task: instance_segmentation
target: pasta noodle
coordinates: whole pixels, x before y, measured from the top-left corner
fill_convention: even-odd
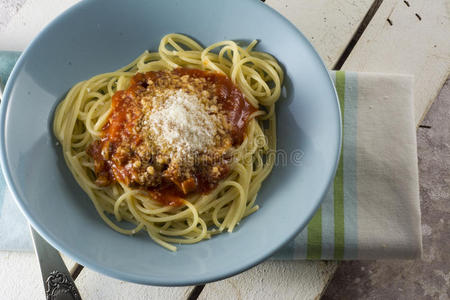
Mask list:
[[[145,52],[131,63],[117,71],[98,75],[77,84],[70,90],[64,100],[58,105],[54,118],[54,133],[61,144],[66,163],[79,185],[89,196],[102,219],[113,229],[123,234],[133,235],[143,230],[157,243],[170,250],[176,251],[174,244],[192,244],[208,238],[224,231],[232,232],[241,219],[257,211],[256,197],[263,181],[269,174],[274,164],[276,141],[275,103],[280,96],[283,79],[283,71],[275,59],[267,53],[254,51],[256,40],[244,48],[232,41],[222,41],[205,48],[186,36],[178,34],[168,34],[162,38],[157,52]],[[94,163],[92,157],[87,154],[86,149],[93,141],[101,138],[103,128],[107,122],[111,111],[111,100],[116,91],[125,90],[128,86],[132,77],[138,72],[143,73],[151,71],[170,70],[180,67],[212,71],[225,74],[241,91],[249,103],[257,110],[251,115],[242,144],[233,150],[233,160],[229,174],[210,193],[189,195],[180,206],[163,205],[143,190],[130,187],[120,182],[101,187],[95,184]],[[135,224],[134,228],[128,229],[118,226],[109,216],[113,216],[118,221],[124,220]]]

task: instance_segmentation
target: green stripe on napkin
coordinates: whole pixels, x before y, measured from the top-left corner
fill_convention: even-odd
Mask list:
[[[309,259],[319,259],[323,258],[340,260],[346,258],[357,257],[358,250],[357,235],[357,204],[356,181],[356,129],[358,89],[356,73],[339,71],[330,74],[335,84],[342,116],[343,132],[343,138],[339,164],[337,169],[335,178],[322,204],[322,208],[318,210],[311,220],[307,227],[307,253],[306,257]]]
[[[344,227],[344,184],[343,180],[344,164],[343,156],[345,151],[344,138],[343,140],[339,162],[334,183],[334,220],[335,228],[334,232],[335,236],[334,255],[334,259],[343,259],[344,250],[344,238],[345,234]],[[345,123],[345,108],[344,104],[345,90],[345,73],[341,71],[337,71],[335,78],[335,85],[341,110],[342,123]],[[342,134],[344,137],[345,132],[343,127]]]
[[[320,259],[322,251],[322,208],[319,208],[318,210],[309,223],[307,228],[308,232],[307,259]]]

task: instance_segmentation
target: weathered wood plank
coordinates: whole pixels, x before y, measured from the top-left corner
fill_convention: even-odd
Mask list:
[[[37,258],[34,252],[18,252],[0,251],[0,299],[45,299],[44,288]],[[66,256],[62,256],[66,265],[69,270],[74,265],[74,261]]]
[[[300,29],[305,36],[313,45],[321,57],[328,68],[332,68],[344,51],[373,2],[373,0],[316,0],[312,1],[306,0],[266,0],[267,4],[278,11]]]
[[[20,252],[0,251],[0,299],[44,299],[45,297],[44,288],[37,258],[34,252]],[[69,256],[62,255],[63,260],[69,271],[76,264]]]
[[[369,25],[342,67],[346,70],[411,74],[415,76],[414,94],[415,98],[415,113],[416,123],[419,124],[428,110],[450,72],[450,3],[446,0],[411,0],[407,1],[385,0],[380,7]]]
[[[315,299],[319,297],[322,291],[326,286],[331,274],[333,274],[336,268],[336,263],[332,262],[290,261],[267,261],[243,273],[228,279],[206,285],[199,298],[211,300],[216,299]]]
[[[45,299],[44,287],[42,282],[41,275],[37,259],[34,253],[10,252],[0,251],[0,299]]]
[[[85,299],[134,299],[138,300],[155,299],[165,299],[169,300],[174,299],[187,299],[193,287],[159,287],[142,285],[121,281],[98,273],[86,268],[85,267],[76,280],[76,284],[84,300]]]
[[[6,26],[0,26],[0,46],[1,50],[9,50],[20,51],[24,50],[35,36],[51,21],[65,10],[81,0],[63,0],[59,1],[43,0],[27,0],[23,5],[16,15],[11,18]],[[13,1],[7,0],[4,2],[11,2]]]
[[[331,68],[337,61],[373,2],[373,0],[319,0],[315,1],[299,0],[266,0],[267,4],[277,10],[299,28],[313,45],[321,56],[327,66]],[[61,12],[80,0],[67,0],[54,2],[49,0],[28,0],[17,15],[11,19],[7,26],[0,30],[0,41],[7,41],[1,43],[2,50],[23,50],[40,30]],[[50,5],[52,9],[41,9]]]
[[[131,294],[134,299],[186,299],[193,287],[178,287],[174,288],[147,286],[120,281],[95,272],[86,268],[84,268],[76,280],[76,284],[83,299],[128,299]],[[36,256],[33,252],[12,252],[0,251],[0,299],[45,299],[44,287],[42,281],[41,274]],[[65,256],[62,256],[69,270],[73,264],[73,260]]]

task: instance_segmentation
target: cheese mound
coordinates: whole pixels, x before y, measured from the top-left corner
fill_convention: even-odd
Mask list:
[[[152,102],[157,104],[158,100],[157,97],[163,97],[164,100],[158,108],[154,107],[147,113],[145,121],[151,133],[153,139],[162,149],[167,149],[172,158],[185,158],[194,155],[202,150],[209,148],[215,145],[215,138],[222,122],[216,115],[212,113],[211,108],[206,106],[195,94],[189,94],[180,89],[178,90],[166,90],[164,94],[153,97]]]

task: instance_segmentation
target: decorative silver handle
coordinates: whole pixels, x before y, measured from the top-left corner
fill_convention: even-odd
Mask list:
[[[46,281],[47,286],[46,287],[46,292],[47,300],[58,300],[67,299],[82,300],[75,285],[71,278],[68,277],[64,274],[58,271],[52,271]]]
[[[30,226],[35,249],[38,259],[42,275],[47,300],[81,300],[81,297],[71,276],[64,263],[58,251],[50,245]]]

